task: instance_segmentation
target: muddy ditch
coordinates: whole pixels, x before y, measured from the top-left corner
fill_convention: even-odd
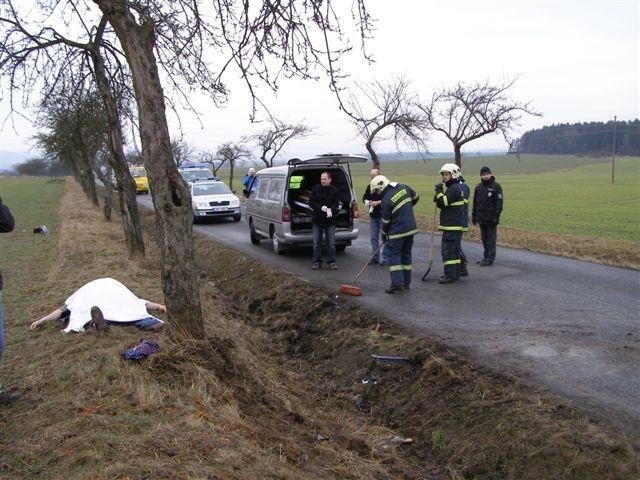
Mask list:
[[[411,466],[424,466],[424,478],[483,478],[544,479],[549,478],[614,479],[637,478],[640,473],[638,450],[627,438],[593,422],[585,414],[552,395],[521,384],[515,379],[478,366],[433,340],[420,337],[382,317],[355,306],[346,298],[321,290],[301,280],[258,263],[238,252],[196,234],[197,256],[204,295],[222,296],[229,314],[268,334],[278,364],[301,376],[305,388],[329,408],[351,411],[354,418],[363,424],[384,426],[397,433],[397,454]],[[361,456],[372,456],[371,442],[366,439],[349,438],[348,447]],[[378,361],[373,358],[374,354],[404,358]],[[292,412],[291,424],[304,423],[305,419]],[[251,396],[247,390],[244,401]]]

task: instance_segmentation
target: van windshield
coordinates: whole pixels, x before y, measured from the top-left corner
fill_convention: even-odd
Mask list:
[[[136,178],[147,177],[146,172],[144,168],[132,168],[130,170],[132,177]]]
[[[192,195],[195,196],[211,195],[224,194],[228,194],[232,193],[228,186],[221,182],[215,182],[217,183],[197,184],[193,185]]]

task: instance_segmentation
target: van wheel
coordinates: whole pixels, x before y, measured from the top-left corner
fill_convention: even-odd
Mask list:
[[[345,251],[345,250],[347,246],[346,244],[338,244],[340,245],[336,245],[336,250],[337,252],[341,252]]]
[[[272,228],[271,234],[272,246],[273,250],[276,255],[281,255],[285,252],[284,251],[274,230]]]
[[[250,239],[252,244],[256,245],[260,243],[261,239],[261,237],[256,233],[254,225],[252,220],[250,220]]]

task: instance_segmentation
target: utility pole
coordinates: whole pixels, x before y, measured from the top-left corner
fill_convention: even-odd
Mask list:
[[[616,148],[616,134],[617,120],[617,116],[614,116],[613,137],[613,148],[611,166],[611,183],[614,183],[615,160]]]

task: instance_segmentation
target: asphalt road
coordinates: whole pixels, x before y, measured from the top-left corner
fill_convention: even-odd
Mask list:
[[[411,328],[418,334],[434,337],[457,351],[462,351],[478,363],[515,376],[530,384],[547,389],[635,437],[640,437],[640,272],[502,247],[498,247],[497,262],[491,267],[477,267],[474,262],[482,257],[482,246],[464,241],[463,248],[470,262],[470,276],[455,284],[440,285],[436,282],[443,270],[439,249],[439,235],[435,235],[433,267],[427,282],[420,282],[428,257],[429,235],[416,235],[413,251],[414,280],[411,291],[401,295],[387,295],[382,292],[389,282],[388,268],[371,266],[359,283],[364,295],[348,300],[380,313],[395,322]],[[343,253],[338,254],[339,271],[311,270],[310,251],[305,249],[276,257],[267,239],[257,246],[250,243],[248,227],[244,222],[236,223],[229,219],[194,226],[197,231],[258,260],[337,293],[341,283],[349,283],[370,255],[368,223],[361,221],[359,239]],[[140,198],[142,203],[151,206],[150,197]]]

